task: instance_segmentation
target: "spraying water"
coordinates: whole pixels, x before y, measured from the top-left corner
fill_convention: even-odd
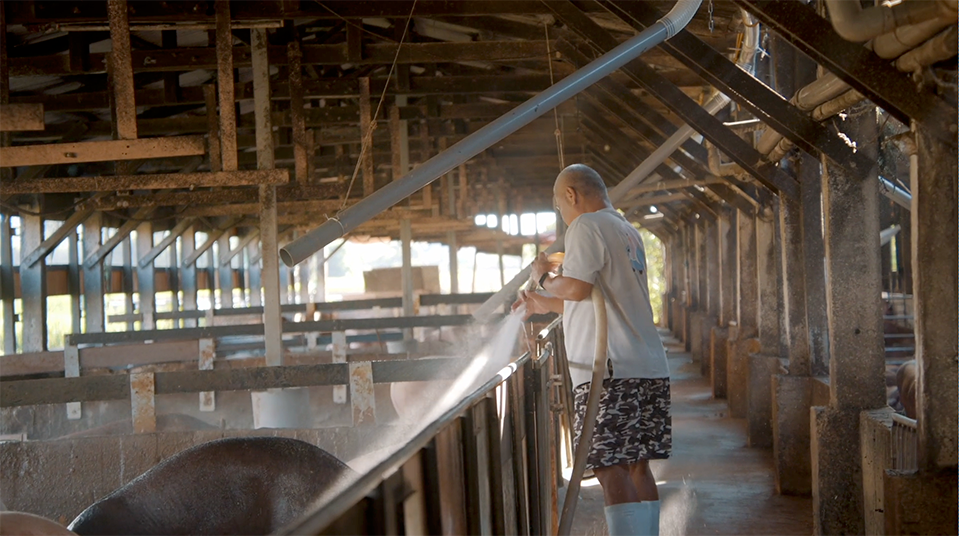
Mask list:
[[[480,334],[470,340],[461,341],[465,354],[474,356],[465,361],[459,374],[452,380],[440,380],[392,383],[391,388],[391,397],[399,415],[402,425],[396,428],[396,436],[385,441],[389,446],[349,460],[349,465],[359,473],[364,473],[396,451],[420,431],[440,417],[454,405],[474,391],[508,365],[516,354],[515,350],[522,325],[523,310],[508,316],[492,328],[492,336],[487,339]],[[466,349],[478,347],[478,351],[470,351]],[[488,339],[485,345],[478,341]]]

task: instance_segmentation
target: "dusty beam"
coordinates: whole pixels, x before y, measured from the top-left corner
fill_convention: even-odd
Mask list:
[[[44,118],[44,108],[42,104],[4,104],[0,106],[0,131],[6,132],[11,131],[41,131],[45,129]]]
[[[180,136],[146,139],[98,141],[41,145],[32,145],[0,148],[0,167],[38,166],[43,165],[158,158],[201,155],[206,154],[206,141],[200,136]]]
[[[266,184],[283,184],[289,181],[289,170],[280,170],[266,170],[176,174],[155,174],[41,179],[28,181],[16,180],[0,184],[0,195],[77,192],[129,190],[151,190],[208,187],[248,186]]]

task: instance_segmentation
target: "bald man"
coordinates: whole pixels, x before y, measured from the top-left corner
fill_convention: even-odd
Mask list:
[[[594,311],[590,295],[595,284],[602,289],[606,302],[608,325],[608,365],[597,421],[587,461],[603,488],[606,506],[605,513],[610,535],[659,534],[659,495],[648,460],[668,458],[671,450],[671,431],[669,373],[665,352],[652,318],[647,281],[645,252],[639,233],[610,203],[604,182],[596,171],[580,163],[565,168],[557,177],[553,191],[555,205],[567,227],[562,275],[552,274],[549,260],[542,254],[532,263],[532,276],[549,295],[524,291],[514,306],[527,305],[527,315],[550,312],[563,314],[565,343],[574,389],[576,411],[574,444],[578,445],[590,384],[595,347]]]

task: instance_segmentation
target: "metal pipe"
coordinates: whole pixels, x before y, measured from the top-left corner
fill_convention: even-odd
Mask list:
[[[891,7],[881,5],[863,9],[858,0],[826,0],[831,22],[834,29],[840,36],[849,41],[863,42],[892,31],[901,26],[918,24],[933,18],[950,18],[955,22],[959,6],[955,0],[928,0],[903,2]]]
[[[894,59],[911,49],[921,44],[945,28],[956,23],[955,19],[950,20],[946,18],[937,18],[919,24],[903,26],[889,33],[881,35],[873,40],[872,45],[873,51],[883,59]]]
[[[699,7],[701,0],[680,0],[665,17],[636,36],[626,41],[538,95],[439,154],[397,180],[380,189],[280,250],[280,257],[286,265],[292,266],[308,258],[321,248],[429,184],[452,169],[531,122],[535,119],[670,37],[685,26]]]
[[[879,175],[879,180],[881,184],[880,193],[881,193],[902,207],[908,210],[911,210],[912,198],[911,193],[889,180]],[[912,159],[910,159],[910,164],[912,164]]]
[[[952,25],[947,29],[934,37],[921,46],[899,57],[895,64],[900,71],[915,73],[921,71],[922,67],[944,60],[955,57],[959,51],[959,36],[956,25]]]

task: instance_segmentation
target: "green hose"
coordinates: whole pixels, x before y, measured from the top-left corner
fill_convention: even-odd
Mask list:
[[[602,290],[598,281],[592,288],[591,297],[594,306],[595,318],[596,346],[595,344],[593,371],[580,440],[576,448],[572,473],[563,506],[558,532],[559,536],[569,536],[582,480],[584,474],[599,408],[599,403],[603,390],[603,381],[606,369],[608,342],[607,318],[605,300]]]

